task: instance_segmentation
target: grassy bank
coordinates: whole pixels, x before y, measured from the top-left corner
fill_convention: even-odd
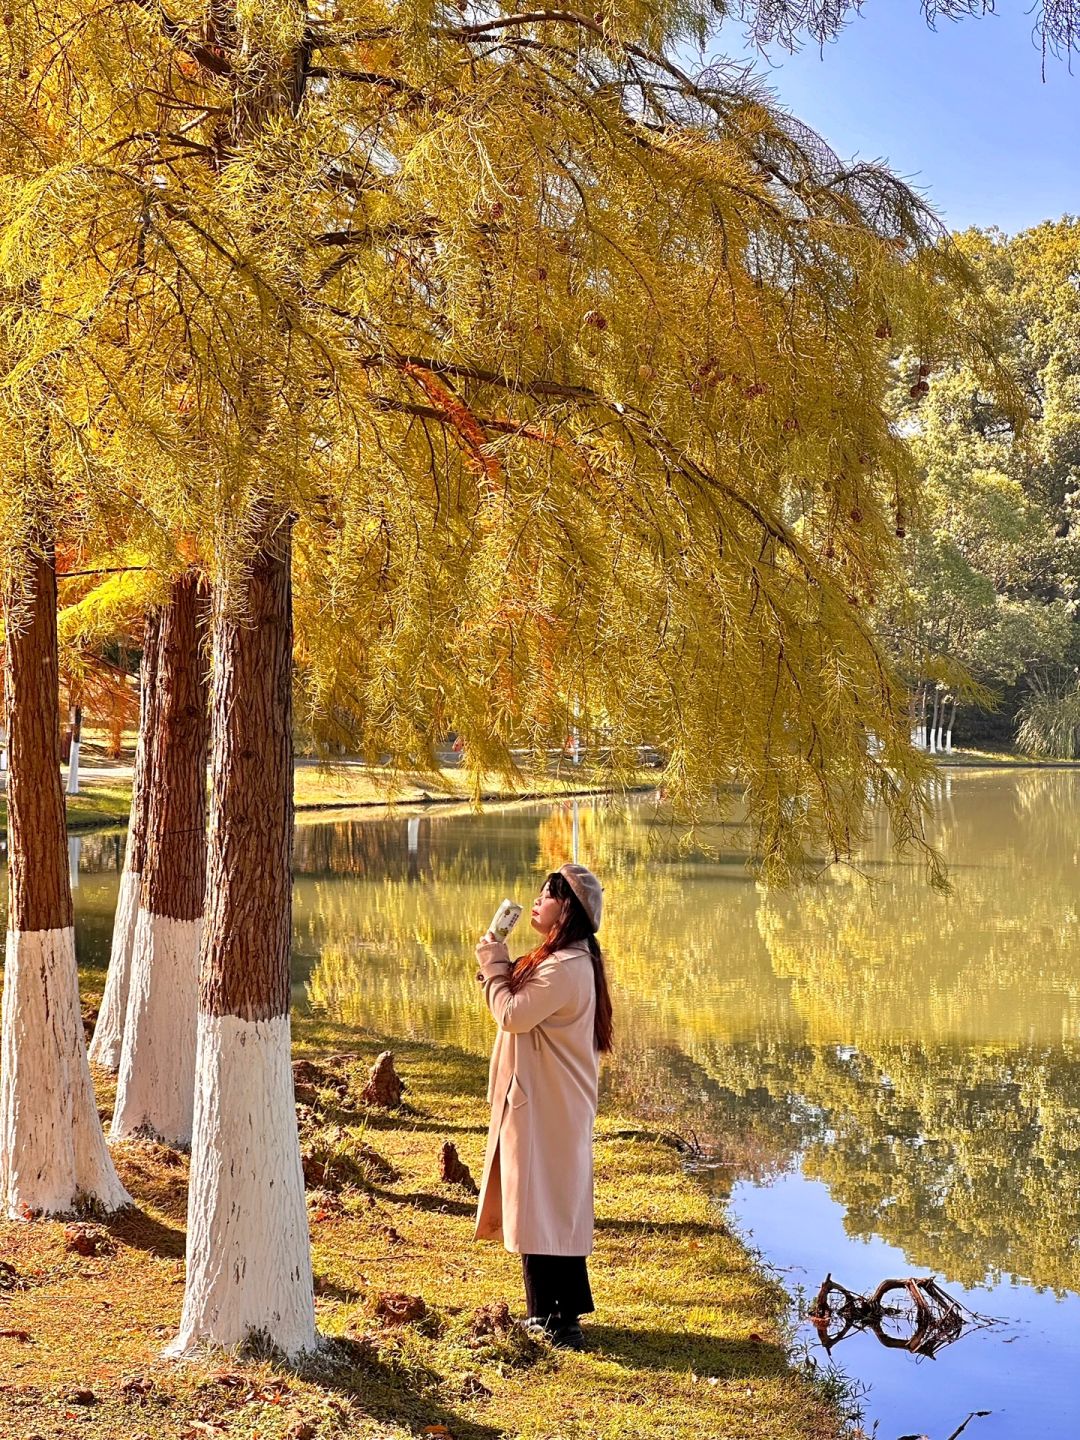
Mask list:
[[[589,1327],[590,1353],[559,1353],[507,1326],[504,1304],[520,1315],[520,1272],[515,1257],[470,1239],[474,1200],[461,1188],[438,1180],[439,1147],[450,1138],[478,1176],[486,1130],[485,1063],[455,1050],[418,1045],[395,1047],[408,1105],[395,1112],[370,1111],[358,1098],[379,1040],[299,1024],[296,1052],[317,1062],[300,1093],[320,1331],[332,1340],[322,1358],[298,1369],[265,1358],[227,1356],[168,1366],[157,1355],[177,1324],[182,1294],[186,1159],[159,1146],[117,1146],[123,1177],[141,1210],[93,1228],[79,1241],[59,1222],[2,1225],[4,1303],[0,1317],[0,1430],[2,1434],[136,1440],[227,1435],[252,1440],[323,1437],[614,1440],[643,1434],[661,1440],[826,1440],[837,1433],[836,1417],[786,1365],[778,1317],[779,1293],[758,1271],[669,1148],[632,1135],[633,1121],[604,1114],[596,1145],[598,1229],[593,1274],[599,1308]],[[348,1046],[355,1058],[325,1060]]]
[[[405,805],[464,804],[472,799],[472,792],[461,770],[442,769],[436,777],[413,780],[400,776],[391,783],[378,773],[358,765],[325,770],[311,764],[299,764],[295,771],[294,798],[298,813]],[[101,775],[88,765],[80,776],[80,795],[66,798],[69,831],[75,832],[128,822],[132,780],[112,765]],[[579,773],[531,777],[518,788],[511,788],[494,776],[485,781],[481,797],[486,804],[512,800],[543,799],[604,793],[608,788],[604,780]],[[7,795],[0,790],[0,836],[7,834]],[[640,779],[643,787],[650,785],[650,776],[645,772]]]
[[[1037,757],[1012,749],[962,749],[954,751],[951,755],[941,755],[934,757],[937,764],[945,768],[995,768],[1010,769],[1023,768],[1080,769],[1080,761],[1046,759]]]

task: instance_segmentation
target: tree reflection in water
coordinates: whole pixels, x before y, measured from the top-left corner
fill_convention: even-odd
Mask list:
[[[871,884],[844,870],[799,893],[762,895],[741,862],[679,853],[651,808],[580,807],[580,852],[606,883],[605,943],[617,993],[620,1047],[605,1084],[646,1119],[698,1135],[727,1162],[718,1180],[782,1172],[801,1154],[806,1173],[827,1183],[853,1235],[879,1235],[902,1248],[914,1264],[968,1285],[1007,1274],[1059,1291],[1080,1289],[1080,1194],[1071,1180],[1080,1149],[1080,961],[1076,880],[1080,783],[1072,773],[964,774],[939,807],[937,839],[954,865],[952,897],[931,893],[916,862],[895,859],[880,827],[869,837],[864,862]],[[410,838],[407,818],[297,829],[297,947],[308,972],[305,1002],[337,1019],[381,1032],[433,1037],[483,1053],[490,1043],[489,1021],[478,1002],[471,951],[479,927],[504,893],[527,901],[544,874],[570,853],[572,818],[569,806],[454,817],[424,816]]]
[[[1080,1290],[1080,915],[1076,875],[1080,846],[1080,778],[1071,772],[964,773],[938,801],[937,838],[953,866],[954,895],[945,899],[928,890],[916,862],[896,860],[880,827],[867,841],[864,863],[871,885],[843,870],[794,895],[761,894],[737,852],[718,859],[680,851],[664,822],[649,806],[580,805],[580,854],[606,885],[604,939],[616,992],[619,1047],[604,1084],[650,1125],[695,1134],[724,1160],[715,1182],[779,1174],[800,1159],[805,1173],[826,1183],[854,1236],[878,1235],[901,1248],[913,1266],[968,1285],[1006,1275],[1059,1292]],[[474,978],[474,940],[503,894],[528,902],[545,874],[571,853],[573,817],[568,805],[301,824],[297,828],[294,994],[298,1004],[377,1033],[429,1037],[486,1054],[492,1036]],[[79,961],[90,969],[104,962],[122,850],[116,834],[86,836],[80,849]]]

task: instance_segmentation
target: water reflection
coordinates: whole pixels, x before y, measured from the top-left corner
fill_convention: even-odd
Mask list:
[[[681,852],[651,806],[578,805],[576,837],[580,858],[600,872],[606,886],[604,938],[616,993],[620,1048],[606,1080],[626,1107],[719,1143],[730,1162],[723,1181],[774,1179],[772,1190],[738,1189],[741,1211],[768,1230],[777,1260],[808,1266],[807,1282],[816,1288],[828,1267],[847,1283],[875,1285],[883,1274],[847,1273],[874,1255],[962,1286],[999,1285],[977,1308],[989,1313],[1037,1313],[1037,1297],[1080,1293],[1080,902],[1076,880],[1080,835],[1080,774],[1037,772],[966,773],[937,787],[935,833],[952,864],[953,896],[932,894],[916,861],[896,861],[883,826],[873,831],[861,863],[871,882],[845,870],[798,894],[767,897],[755,887],[727,831],[716,831],[722,859]],[[575,815],[568,804],[453,815],[441,813],[299,825],[297,829],[294,994],[298,1006],[382,1033],[432,1038],[486,1053],[491,1025],[479,1002],[472,957],[474,939],[504,894],[528,902],[545,873],[573,851]],[[77,856],[79,944],[83,964],[104,964],[122,845],[112,836],[85,836]],[[1064,1382],[1043,1378],[1023,1423],[998,1434],[1049,1434]],[[964,1342],[933,1369],[962,1381]],[[930,1414],[919,1414],[909,1427],[933,1432]],[[1047,1340],[1043,1358],[1061,1358]]]

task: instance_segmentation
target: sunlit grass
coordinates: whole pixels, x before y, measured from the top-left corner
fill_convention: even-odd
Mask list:
[[[596,1156],[599,1231],[592,1269],[598,1309],[589,1324],[591,1353],[570,1356],[530,1344],[516,1333],[474,1334],[476,1308],[504,1300],[520,1315],[520,1270],[515,1256],[471,1240],[473,1199],[438,1179],[439,1146],[450,1138],[479,1177],[486,1128],[485,1061],[452,1048],[396,1044],[408,1106],[392,1114],[368,1110],[357,1097],[382,1039],[301,1019],[296,1030],[296,1053],[317,1058],[353,1051],[354,1058],[332,1063],[333,1085],[317,1090],[317,1104],[302,1111],[305,1142],[357,1160],[344,1168],[345,1189],[309,1190],[320,1333],[337,1340],[324,1357],[298,1369],[268,1358],[211,1357],[178,1367],[157,1358],[178,1323],[182,1295],[186,1159],[160,1147],[129,1144],[115,1147],[123,1178],[141,1209],[106,1226],[106,1253],[86,1258],[67,1251],[62,1224],[0,1226],[5,1257],[18,1274],[4,1308],[0,1432],[14,1435],[113,1437],[222,1434],[238,1437],[439,1437],[604,1440],[640,1435],[675,1440],[714,1435],[746,1440],[825,1440],[838,1432],[837,1414],[786,1366],[779,1291],[758,1271],[704,1193],[683,1173],[671,1149],[633,1136],[635,1123],[610,1112],[600,1118]],[[424,1314],[411,1323],[390,1326],[377,1317],[378,1297],[392,1291],[423,1298]],[[101,1077],[100,1102],[109,1105],[112,1087]]]

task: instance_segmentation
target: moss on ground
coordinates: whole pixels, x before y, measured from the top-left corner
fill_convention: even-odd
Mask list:
[[[781,1341],[780,1298],[667,1147],[615,1134],[635,1128],[623,1117],[604,1113],[597,1131],[598,1232],[593,1274],[599,1309],[588,1327],[591,1349],[584,1355],[559,1353],[506,1325],[507,1313],[521,1314],[519,1264],[499,1247],[470,1240],[474,1199],[438,1178],[439,1147],[449,1138],[478,1177],[486,1127],[484,1062],[453,1049],[399,1042],[395,1049],[408,1103],[390,1114],[365,1107],[359,1095],[381,1040],[299,1022],[296,1053],[316,1060],[300,1091],[320,1330],[329,1340],[324,1354],[299,1368],[265,1356],[218,1355],[180,1364],[163,1363],[158,1352],[177,1327],[182,1296],[186,1158],[161,1146],[123,1144],[114,1153],[139,1208],[74,1236],[61,1222],[3,1223],[0,1313],[0,1435],[124,1440],[234,1436],[244,1440],[316,1437],[453,1437],[457,1440],[613,1440],[639,1435],[661,1440],[827,1440],[839,1431],[835,1413],[787,1366]],[[352,1058],[326,1058],[348,1047]]]

